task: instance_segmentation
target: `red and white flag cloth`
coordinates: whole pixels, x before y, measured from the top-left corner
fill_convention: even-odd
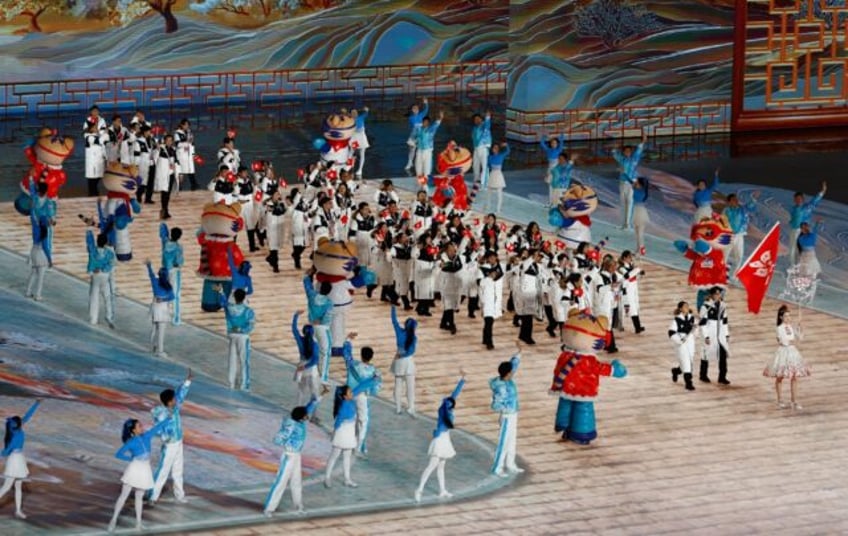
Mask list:
[[[770,285],[776,267],[779,245],[780,230],[778,221],[773,226],[747,260],[736,272],[736,277],[746,289],[747,293],[748,311],[758,315],[761,305]]]

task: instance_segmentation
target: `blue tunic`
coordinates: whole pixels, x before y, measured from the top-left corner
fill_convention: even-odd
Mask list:
[[[115,457],[121,460],[127,461],[140,460],[149,460],[151,451],[151,442],[154,436],[159,435],[164,428],[170,423],[170,418],[160,422],[139,436],[134,436],[121,446],[116,453]]]
[[[405,349],[406,333],[405,328],[398,322],[396,308],[393,306],[391,310],[391,317],[395,333],[397,350],[400,358],[406,358],[411,357],[415,354],[418,338],[417,333],[413,335],[413,340],[408,350]]]
[[[519,401],[517,388],[513,379],[504,380],[499,377],[495,377],[490,380],[489,384],[492,391],[492,400],[491,409],[497,412],[513,413],[519,411]],[[511,358],[513,376],[517,372],[520,362],[520,357],[517,355]]]
[[[453,409],[449,407],[448,398],[444,398],[438,411],[437,420],[437,425],[433,433],[434,438],[451,429],[450,425],[448,424],[453,422]],[[460,394],[466,380],[461,379],[450,396],[455,402]]]
[[[25,443],[25,433],[22,427],[25,424],[29,422],[39,406],[40,402],[36,400],[21,419],[22,422],[22,426],[11,430],[11,438],[8,445],[2,450],[2,456],[7,456],[16,451],[22,451]],[[11,419],[7,419],[8,422]]]
[[[303,449],[307,435],[307,420],[314,412],[318,404],[318,399],[313,396],[306,408],[307,414],[307,418],[302,421],[296,421],[289,416],[283,419],[279,430],[273,440],[276,445],[282,446],[287,453],[300,453]]]
[[[181,407],[186,397],[191,384],[191,380],[185,380],[175,391],[175,406],[172,410],[161,404],[150,411],[155,423],[163,422],[170,419],[170,423],[160,430],[159,435],[161,440],[165,443],[174,443],[183,439],[183,433],[181,419]]]
[[[308,369],[318,365],[320,353],[318,344],[313,337],[307,342],[298,329],[298,324],[299,314],[295,313],[292,320],[292,331],[299,353],[300,360],[304,367]],[[311,344],[311,356],[309,360],[305,360],[306,348],[306,344]]]
[[[644,148],[644,144],[640,142],[628,158],[617,150],[613,150],[613,156],[620,167],[619,181],[633,183],[637,178],[637,170]]]

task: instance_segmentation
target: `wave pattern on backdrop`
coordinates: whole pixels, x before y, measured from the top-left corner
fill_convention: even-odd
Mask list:
[[[733,0],[657,0],[646,4],[624,0],[512,0],[510,10],[510,55],[513,61],[509,79],[509,109],[534,116],[520,118],[562,131],[575,130],[580,137],[634,136],[644,129],[651,133],[658,127],[663,129],[656,134],[701,133],[728,129],[732,78]],[[532,132],[520,131],[517,117],[509,130],[522,137],[532,136]]]

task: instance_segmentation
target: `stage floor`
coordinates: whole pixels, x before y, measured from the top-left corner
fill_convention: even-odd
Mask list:
[[[190,396],[193,411],[214,413],[207,422],[190,413],[186,428],[202,439],[187,452],[189,493],[198,498],[186,507],[165,504],[144,514],[152,531],[187,530],[203,526],[212,534],[388,534],[405,533],[584,534],[822,534],[848,531],[848,485],[837,469],[847,463],[848,413],[842,400],[848,374],[839,336],[847,322],[831,315],[805,310],[803,316],[805,339],[800,348],[815,374],[800,384],[801,411],[777,410],[771,381],[762,377],[762,368],[775,352],[774,299],[767,299],[761,316],[745,314],[744,294],[736,288],[729,291],[731,334],[730,387],[699,384],[692,394],[669,380],[674,355],[665,333],[675,302],[694,298],[681,271],[650,262],[641,289],[645,334],[619,333],[620,358],[631,371],[627,379],[605,379],[597,405],[599,437],[588,449],[560,441],[552,428],[556,400],[547,394],[558,345],[537,325],[537,346],[527,349],[517,380],[522,399],[518,446],[527,473],[515,482],[491,482],[487,466],[498,428],[487,383],[500,361],[509,358],[515,332],[507,318],[495,324],[495,352],[486,352],[479,343],[481,321],[458,316],[459,333],[454,337],[438,329],[438,318],[422,319],[417,381],[420,415],[433,415],[441,398],[451,391],[460,365],[470,376],[456,411],[457,428],[475,435],[457,441],[458,457],[448,463],[448,487],[477,498],[417,508],[410,500],[424,457],[432,421],[401,419],[383,405],[374,430],[384,438],[371,446],[371,459],[353,467],[358,490],[306,486],[304,498],[310,518],[288,519],[289,497],[283,499],[280,519],[250,527],[226,529],[230,523],[260,523],[259,510],[278,450],[270,444],[280,418],[293,401],[290,363],[296,360],[288,328],[292,312],[305,304],[299,276],[283,251],[282,274],[271,274],[261,252],[251,255],[257,294],[250,299],[260,321],[255,335],[254,391],[250,396],[230,395],[223,387],[226,350],[223,315],[203,313],[198,308],[200,280],[187,273],[184,279],[185,326],[170,330],[166,345],[172,357],[165,363],[144,356],[149,326],[145,316],[150,290],[141,260],[159,257],[156,211],[141,214],[131,228],[136,259],[117,268],[117,286],[121,293],[116,332],[84,327],[86,304],[84,227],[75,214],[91,212],[91,199],[62,199],[56,237],[56,270],[48,274],[44,302],[37,304],[10,297],[18,328],[3,331],[26,333],[29,318],[50,323],[59,332],[25,336],[71,350],[59,369],[88,371],[70,387],[60,373],[53,383],[86,403],[50,397],[29,427],[27,448],[34,480],[26,488],[27,523],[3,522],[17,533],[68,532],[66,526],[93,531],[105,527],[123,465],[110,457],[118,445],[118,427],[124,416],[144,414],[162,386],[179,380],[188,365],[200,376]],[[386,305],[358,294],[348,325],[361,333],[357,343],[372,345],[386,377],[393,344]],[[72,481],[89,462],[94,465],[92,485],[81,488],[93,498],[80,515],[57,526],[56,502],[74,507],[52,474]],[[19,254],[29,251],[29,224],[6,204],[0,214],[6,248]],[[173,204],[174,224],[182,227],[189,238],[208,193],[182,193]],[[18,254],[1,254],[4,292],[22,294],[28,268]],[[15,380],[2,383],[2,407],[22,412],[37,392],[22,391]],[[265,462],[264,470],[248,466],[258,481],[234,485],[244,464],[230,448],[235,436],[249,459]],[[79,423],[62,421],[66,433],[60,438],[50,414],[65,416],[72,404],[85,409]],[[6,343],[4,353],[46,360],[26,338],[21,349]],[[10,360],[0,372],[39,379],[39,368],[19,368]],[[326,445],[326,432],[312,428],[318,471]],[[213,474],[200,474],[204,464],[225,455],[230,463]],[[198,259],[198,245],[184,237],[189,270]],[[238,426],[226,418],[241,412],[256,418]],[[120,406],[103,407],[104,400],[121,396]],[[0,506],[4,515],[12,515],[8,497]],[[333,377],[341,379],[342,365],[334,362]],[[383,471],[393,474],[383,485],[378,480]],[[91,462],[73,460],[76,454],[93,457]],[[360,195],[370,198],[374,191],[369,184]],[[132,526],[127,509],[122,526]],[[228,485],[248,492],[233,495]],[[128,360],[137,374],[127,375]],[[368,509],[363,515],[343,515]]]

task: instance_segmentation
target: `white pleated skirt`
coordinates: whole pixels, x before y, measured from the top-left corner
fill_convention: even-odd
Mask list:
[[[13,451],[7,458],[3,477],[15,479],[24,479],[28,477],[29,473],[26,459],[24,455],[21,451]]]
[[[153,322],[169,322],[173,319],[170,310],[170,302],[164,301],[157,302],[155,301],[151,303],[150,310],[151,317]]]
[[[148,490],[153,488],[154,484],[153,476],[151,466],[149,460],[133,460],[128,465],[123,474],[121,479],[122,483],[126,484],[136,489]]]
[[[437,457],[441,459],[448,459],[452,458],[457,454],[452,444],[450,436],[450,431],[443,432],[437,437],[431,440],[428,450],[428,455]]]
[[[490,169],[488,181],[487,186],[488,189],[502,189],[506,187],[505,179],[503,173],[501,169]]]
[[[415,374],[415,367],[414,358],[410,357],[405,358],[400,358],[394,359],[391,365],[391,371],[394,376],[410,376]]]
[[[356,426],[356,419],[343,422],[334,432],[332,442],[333,447],[341,449],[353,449],[357,447]]]

